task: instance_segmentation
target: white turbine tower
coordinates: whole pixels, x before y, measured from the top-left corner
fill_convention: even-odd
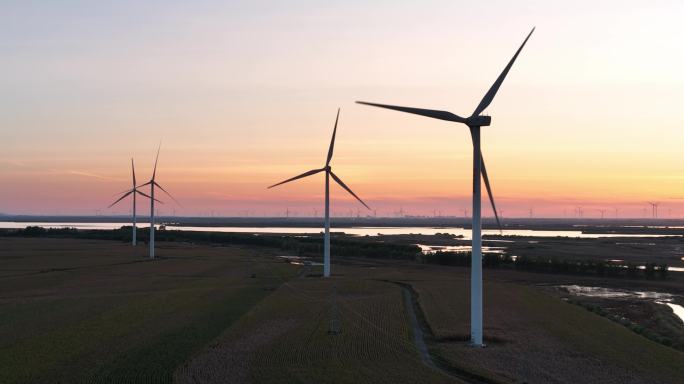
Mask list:
[[[107,207],[110,208],[121,201],[128,196],[131,195],[133,196],[132,219],[132,245],[136,246],[137,242],[136,227],[137,218],[136,211],[136,198],[138,194],[139,194],[145,197],[150,198],[150,196],[140,191],[136,185],[136,178],[133,159],[131,157],[132,177],[132,189],[123,192],[122,191],[123,195],[113,203]]]
[[[159,155],[161,144],[160,142],[156,156],[155,161],[152,178],[147,182],[139,186],[140,187],[148,185],[150,186],[150,199],[151,203],[150,210],[150,223],[149,246],[149,258],[154,260],[155,256],[155,236],[155,217],[154,204],[155,200],[160,201],[154,198],[155,194],[155,187],[157,187],[169,196],[176,204],[180,205],[176,199],[160,185],[155,180],[156,176],[156,172]]]
[[[330,177],[354,197],[369,210],[370,210],[369,206],[362,201],[340,178],[333,173],[330,164],[333,154],[337,126],[340,110],[338,109],[337,115],[325,165],[323,168],[311,170],[302,174],[273,185],[269,186],[269,189],[285,183],[316,174],[325,171],[325,223],[324,246],[324,277],[326,278],[330,277],[330,221],[329,198],[329,179]]]
[[[482,283],[482,257],[481,218],[481,187],[480,178],[484,178],[485,185],[494,211],[497,222],[500,225],[480,146],[480,127],[490,125],[492,117],[480,115],[489,106],[513,64],[534,30],[534,27],[508,64],[485,95],[470,117],[465,118],[446,111],[422,109],[364,102],[357,101],[357,103],[410,113],[438,119],[466,124],[470,129],[473,145],[473,164],[472,243],[471,290],[471,341],[474,346],[483,346]]]

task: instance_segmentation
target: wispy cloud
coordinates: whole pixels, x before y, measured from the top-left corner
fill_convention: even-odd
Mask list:
[[[114,180],[118,180],[120,179],[104,176],[90,172],[75,170],[69,170],[65,173],[72,175],[80,176],[84,177],[93,178],[110,181]]]
[[[23,162],[18,160],[10,159],[0,159],[0,163],[4,163],[5,164],[14,166],[19,167],[26,167],[26,164]]]
[[[10,164],[16,167],[16,169],[8,170],[12,175],[23,177],[42,177],[40,176],[57,177],[74,176],[105,181],[122,181],[123,179],[116,177],[107,176],[83,170],[73,169],[40,169],[31,164],[31,165],[18,161],[14,161],[6,159],[0,159],[0,165],[5,164]]]

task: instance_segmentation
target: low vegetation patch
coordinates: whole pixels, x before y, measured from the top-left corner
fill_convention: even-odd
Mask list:
[[[537,272],[552,274],[565,274],[607,277],[641,278],[654,279],[664,279],[668,278],[669,268],[667,264],[646,263],[626,263],[603,260],[590,260],[537,256],[521,256],[514,258],[506,254],[484,253],[483,258],[483,268],[513,268],[517,270]],[[471,267],[471,252],[447,252],[439,251],[422,255],[421,258],[424,262],[433,264]]]
[[[597,300],[572,298],[565,301],[583,307],[589,311],[609,319],[626,327],[634,332],[663,345],[677,349],[684,352],[684,328],[682,323],[666,305],[643,301],[611,300]]]
[[[177,230],[159,230],[155,232],[155,241],[185,242],[209,244],[249,246],[275,248],[299,256],[319,257],[323,252],[323,236],[319,234],[312,234],[306,237],[289,235],[187,231]],[[414,260],[420,256],[421,250],[417,245],[385,243],[369,236],[363,237],[355,237],[333,234],[331,240],[331,254],[335,257],[344,257],[349,256],[370,258]],[[79,230],[72,228],[46,228],[30,226],[23,229],[0,229],[0,236],[13,237],[37,237],[60,238],[96,239],[130,242],[132,237],[132,227],[126,226],[112,230]],[[137,235],[139,242],[147,242],[149,238],[149,230],[145,228],[138,228]]]

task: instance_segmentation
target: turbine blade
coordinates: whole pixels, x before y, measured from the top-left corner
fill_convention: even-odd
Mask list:
[[[182,206],[174,197],[159,184],[157,182],[153,182],[155,186],[156,186],[159,188],[171,198],[177,205]]]
[[[152,180],[155,180],[157,166],[160,149],[161,145],[161,140],[158,147],[158,150],[156,155],[154,167],[153,171]]]
[[[128,189],[114,194],[111,196],[115,197],[113,196],[118,196],[122,194],[127,193],[133,190],[134,189]]]
[[[152,199],[150,198],[152,197],[136,189],[136,192],[141,195],[148,198],[148,199]],[[164,204],[163,201],[159,200],[155,198],[154,200],[159,203]]]
[[[139,185],[135,187],[136,189],[139,188],[149,185],[150,185],[155,181],[151,180],[143,184]]]
[[[147,194],[143,192],[136,189],[135,191],[137,191],[135,192],[145,197],[150,198],[152,197]]]
[[[107,208],[110,208],[115,205],[126,197],[133,193],[134,191],[135,190],[130,190],[130,191],[126,193],[118,199],[113,203],[108,206]]]
[[[485,110],[490,104],[498,91],[498,90],[508,73],[518,56],[535,29],[533,28],[523,42],[512,58],[502,72],[488,91],[483,98],[471,116],[477,116]]]
[[[326,166],[328,166],[332,158],[333,154],[336,132],[339,117],[340,109],[339,107],[338,110],[333,133],[330,144],[326,162]]]
[[[490,184],[487,173],[483,157],[481,155],[482,175],[489,198],[495,217],[498,226],[500,231],[502,232],[502,226],[498,214],[496,207],[495,202]]]
[[[133,185],[134,189],[137,183],[136,180],[135,168],[134,167],[134,162],[133,158],[131,158],[132,173]]]
[[[353,196],[363,205],[368,209],[370,210],[370,207],[353,192],[348,186],[344,184],[344,182],[331,171],[330,170],[330,174],[335,181],[348,192]]]
[[[299,175],[275,184],[268,187],[266,188],[269,189],[289,182],[315,174],[325,170],[325,168],[320,168],[322,169],[317,169],[311,170]]]
[[[356,103],[366,105],[389,109],[410,113],[433,118],[448,121],[465,123],[466,119],[450,112],[437,110],[424,109],[408,107],[397,106],[373,103],[360,101],[356,101]]]

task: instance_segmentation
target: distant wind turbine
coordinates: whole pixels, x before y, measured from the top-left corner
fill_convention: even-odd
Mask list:
[[[513,64],[534,30],[534,27],[517,51],[476,108],[470,117],[462,117],[446,111],[415,108],[356,101],[357,103],[400,111],[453,122],[462,123],[469,127],[473,144],[473,204],[472,227],[472,256],[471,279],[471,343],[477,346],[483,346],[482,303],[482,249],[481,226],[481,187],[480,178],[484,178],[485,184],[496,219],[501,230],[501,225],[497,213],[480,146],[480,127],[491,125],[491,116],[480,115],[490,105]]]
[[[652,210],[652,218],[658,218],[658,208],[660,204],[659,202],[648,202],[649,205],[650,203]]]
[[[139,194],[145,197],[150,198],[150,196],[140,191],[136,185],[137,184],[133,158],[131,158],[132,176],[132,189],[122,192],[124,194],[122,196],[110,205],[108,207],[109,209],[121,201],[128,196],[131,195],[133,196],[132,209],[132,245],[136,246],[137,242],[136,225],[137,220],[136,209],[136,198],[138,194]],[[159,202],[163,204],[161,201],[157,200]]]
[[[169,196],[176,204],[180,205],[176,199],[167,191],[160,185],[156,181],[156,172],[158,161],[161,144],[160,142],[156,156],[155,161],[153,172],[151,179],[147,182],[139,186],[140,187],[150,185],[150,200],[151,204],[150,209],[150,225],[149,248],[149,258],[154,260],[155,256],[155,213],[154,202],[156,201],[154,197],[155,195],[155,187],[157,187]]]
[[[330,223],[329,200],[329,179],[330,177],[355,198],[365,207],[370,210],[369,206],[364,202],[337,176],[333,173],[330,165],[333,155],[336,133],[339,117],[340,110],[338,109],[337,115],[325,165],[324,168],[314,169],[276,184],[269,186],[268,189],[296,180],[322,172],[325,172],[325,219],[324,250],[324,278],[330,277]]]

